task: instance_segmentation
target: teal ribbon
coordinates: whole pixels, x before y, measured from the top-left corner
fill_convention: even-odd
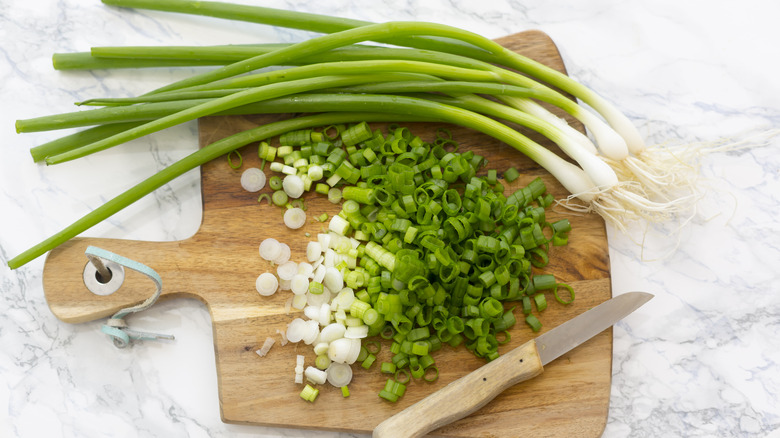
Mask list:
[[[169,335],[136,331],[129,328],[124,319],[127,315],[145,310],[152,306],[159,297],[162,291],[162,279],[156,271],[143,264],[100,248],[89,246],[85,252],[88,258],[95,257],[118,264],[124,267],[138,272],[148,277],[155,283],[156,289],[153,295],[140,304],[132,307],[122,309],[115,314],[101,327],[101,331],[111,337],[115,346],[119,348],[125,348],[134,341],[143,340],[173,340],[175,336]]]

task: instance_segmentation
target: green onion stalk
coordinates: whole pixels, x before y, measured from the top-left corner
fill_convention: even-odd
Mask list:
[[[365,74],[344,76],[310,77],[314,70],[311,65],[278,72],[260,74],[240,80],[243,87],[267,82],[269,76],[284,77],[287,82],[275,82],[262,87],[243,88],[219,98],[205,99],[186,99],[169,102],[151,102],[146,104],[121,107],[111,107],[18,121],[17,128],[20,132],[30,132],[40,130],[70,128],[89,123],[104,123],[121,117],[125,121],[136,121],[140,119],[154,119],[146,124],[134,127],[80,147],[45,158],[48,165],[72,160],[171,126],[206,115],[230,113],[231,109],[257,101],[282,95],[325,87],[379,82],[397,79],[402,76],[367,74],[376,71],[399,72],[419,72],[417,74],[435,74],[462,79],[488,80],[494,77],[495,73],[414,61],[358,61],[323,65],[323,70],[329,73],[360,72]],[[613,172],[605,168],[603,161],[579,148],[567,148],[563,149],[594,175],[597,187],[608,188],[616,183]],[[543,90],[526,89],[498,84],[484,88],[480,91],[511,92],[516,95],[535,96],[556,100]],[[524,125],[540,131],[563,146],[571,144],[560,142],[568,137],[542,121],[532,126],[523,118]],[[454,90],[460,85],[451,81],[439,84]],[[469,85],[465,83],[459,86],[461,94]],[[592,173],[593,166],[597,166],[604,170]],[[252,111],[240,108],[239,114]],[[491,107],[485,102],[481,109]],[[608,180],[596,175],[607,175]],[[170,92],[180,97],[180,92]],[[563,98],[564,103],[572,101]],[[190,93],[185,97],[194,97]]]
[[[647,148],[637,129],[625,115],[597,93],[565,75],[540,63],[506,49],[485,50],[478,44],[458,38],[414,35],[410,36],[393,35],[385,37],[381,36],[374,41],[402,46],[461,55],[488,63],[502,64],[543,80],[571,94],[599,112],[624,140],[624,144],[604,149],[605,158],[619,173],[640,186],[637,192],[668,202],[664,211],[673,211],[682,204],[691,204],[688,196],[678,197],[679,186],[690,183],[690,174],[696,170],[689,164],[695,157],[699,148],[678,148],[672,150],[659,146]],[[334,33],[370,25],[371,22],[317,14],[282,10],[264,7],[239,5],[227,3],[180,0],[102,0],[106,4],[122,7],[147,9],[198,15],[284,27],[322,33]]]
[[[48,164],[60,163],[81,157],[153,132],[206,115],[227,111],[233,108],[286,94],[291,90],[300,91],[308,91],[319,87],[338,86],[344,84],[375,83],[388,77],[379,75],[352,75],[314,78],[277,83],[245,90],[215,100],[178,101],[170,104],[152,103],[154,116],[161,114],[158,108],[170,105],[177,109],[181,105],[193,105],[176,112],[87,145],[46,158]],[[600,159],[582,148],[553,126],[532,117],[525,117],[517,111],[502,110],[501,105],[473,97],[471,108],[486,111],[492,115],[514,114],[513,121],[517,122],[543,133],[557,143],[584,168],[598,188],[609,189],[617,183],[617,178],[613,171]],[[130,109],[132,118],[138,117],[137,106],[106,108],[109,117],[113,117],[124,108]],[[94,115],[89,116],[89,112],[70,113],[79,121],[97,119]],[[39,121],[22,121],[16,125],[29,130],[30,125],[41,126],[43,122]],[[583,193],[591,188],[578,187],[571,193]],[[55,121],[62,123],[69,118],[60,115]],[[353,97],[346,100],[361,99],[365,96]],[[555,175],[560,179],[564,176],[559,173]],[[71,123],[61,127],[74,127]],[[528,150],[517,148],[527,154]],[[322,104],[325,99],[320,99],[318,103]],[[534,155],[530,158],[539,161]],[[256,108],[252,109],[245,112],[253,112]],[[99,112],[104,109],[99,109],[92,112]],[[454,112],[454,107],[448,110]]]
[[[258,74],[238,79],[242,87],[266,83],[270,78],[284,78],[286,82],[275,82],[261,87],[243,88],[222,97],[211,96],[213,100],[199,99],[185,99],[168,103],[150,102],[143,106],[112,107],[89,111],[81,111],[68,114],[17,121],[17,131],[26,132],[47,129],[58,129],[79,126],[84,123],[101,123],[111,120],[126,111],[125,121],[136,121],[145,113],[144,109],[149,111],[148,119],[157,118],[144,125],[135,127],[87,145],[46,158],[47,164],[55,164],[74,159],[201,116],[226,113],[231,109],[267,98],[319,88],[347,84],[374,83],[394,79],[390,73],[385,76],[367,74],[371,72],[407,72],[411,74],[435,74],[451,78],[477,80],[489,80],[495,78],[495,72],[476,70],[415,61],[356,61],[339,63],[328,63],[318,66],[299,67],[283,71]],[[586,168],[594,177],[594,181],[598,187],[606,189],[615,184],[614,172],[608,170],[599,158],[569,142],[561,143],[567,136],[552,127],[548,127],[540,131],[549,137],[553,132],[553,140],[565,147],[564,151]],[[579,107],[566,98],[557,99],[554,92],[495,84],[492,90],[530,97],[538,97],[542,100],[558,103],[574,114]],[[354,73],[349,76],[310,77],[318,70],[330,73]],[[454,90],[459,83],[442,83]],[[181,92],[168,92],[181,98]],[[550,124],[542,123],[532,127],[539,130],[539,126]],[[602,169],[593,173],[594,166]],[[164,115],[165,108],[172,112]],[[207,93],[217,90],[200,90]],[[486,102],[481,108],[489,108]],[[192,93],[185,97],[194,97]]]

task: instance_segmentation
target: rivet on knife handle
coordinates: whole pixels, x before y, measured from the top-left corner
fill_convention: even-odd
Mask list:
[[[535,340],[531,340],[448,385],[381,423],[373,431],[373,438],[402,437],[420,437],[433,430],[467,416],[480,408],[511,386],[539,375],[543,370]]]

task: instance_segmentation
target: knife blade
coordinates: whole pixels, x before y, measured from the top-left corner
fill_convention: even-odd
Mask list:
[[[373,431],[373,438],[403,437],[408,438],[418,437],[447,424],[467,416],[486,404],[507,388],[541,374],[545,365],[605,330],[649,301],[654,295],[644,292],[629,292],[611,299],[599,305],[508,352],[405,409],[379,424]]]

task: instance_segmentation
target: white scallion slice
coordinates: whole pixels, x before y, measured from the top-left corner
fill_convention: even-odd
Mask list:
[[[346,326],[346,311],[343,309],[336,309],[334,313],[334,320]],[[333,312],[333,305],[332,303],[331,309]]]
[[[309,178],[313,181],[318,181],[323,178],[323,169],[321,166],[317,165],[311,165],[307,170],[307,174]]]
[[[267,272],[260,274],[256,280],[256,289],[260,295],[265,296],[270,296],[274,294],[279,288],[279,283],[277,277],[271,273]]]
[[[333,300],[337,307],[337,309],[346,310],[350,308],[355,299],[355,295],[354,290],[348,287],[343,287],[339,292],[334,300]]]
[[[355,339],[341,338],[335,340],[329,344],[328,356],[333,362],[351,364],[356,361],[361,349],[361,339]]]
[[[296,356],[295,379],[295,383],[303,383],[304,367],[304,356],[302,355],[298,355]]]
[[[288,324],[287,329],[286,336],[288,341],[294,343],[300,342],[306,334],[307,328],[306,323],[307,322],[300,318],[295,318]]]
[[[343,337],[353,339],[362,339],[367,337],[369,329],[368,325],[361,325],[357,326],[353,326],[347,327]]]
[[[327,233],[321,233],[317,235],[317,239],[318,243],[320,243],[322,250],[329,248],[331,236]]]
[[[329,248],[325,251],[324,256],[323,265],[329,268],[335,266],[338,259],[339,259],[339,256],[333,249]]]
[[[328,288],[332,291],[340,291],[344,286],[344,282],[343,277],[340,271],[334,267],[328,267],[325,274],[323,281],[324,286]]]
[[[322,342],[330,343],[336,340],[336,339],[343,338],[347,329],[344,325],[340,323],[335,322],[329,324],[322,329],[320,333],[320,338]]]
[[[323,282],[327,269],[324,265],[321,264],[315,268],[313,275],[312,280],[319,283],[323,283]]]
[[[281,254],[282,250],[282,244],[274,238],[267,238],[260,243],[259,249],[259,253],[261,257],[265,260],[270,261],[274,261]]]
[[[314,305],[311,303],[307,303],[307,306],[302,310],[304,310],[304,314],[307,318],[312,319],[318,319],[320,310],[320,306],[316,305]]]
[[[327,301],[321,305],[320,310],[320,314],[318,320],[323,327],[328,325],[331,321],[331,316],[330,305]]]
[[[310,345],[315,342],[318,338],[320,334],[319,325],[317,321],[313,320],[305,321],[306,331],[302,339],[302,340],[306,345]]]
[[[299,310],[304,308],[307,304],[307,295],[305,294],[303,295],[293,295],[292,306],[294,308]]]
[[[320,342],[316,343],[313,349],[315,355],[319,356],[324,354],[327,355],[328,347],[328,343],[324,342]]]
[[[298,274],[304,275],[308,278],[312,278],[312,273],[313,275],[314,270],[313,266],[309,263],[305,262],[300,262],[298,265]]]
[[[294,175],[298,172],[297,171],[293,166],[285,165],[284,165],[281,170],[281,173],[288,175]]]
[[[307,302],[310,306],[317,307],[318,311],[322,304],[326,304],[330,302],[332,294],[328,288],[323,288],[323,293],[317,294],[307,293]],[[317,319],[316,317],[311,319]]]
[[[354,339],[342,338],[347,339],[350,343],[350,350],[347,356],[346,364],[350,364],[355,363],[359,355],[362,345],[361,339]]]
[[[261,169],[252,167],[247,169],[242,173],[240,181],[242,186],[246,191],[253,192],[257,192],[261,190],[265,187],[266,181],[266,175]]]
[[[332,385],[339,388],[346,386],[351,382],[353,375],[351,366],[346,364],[333,362],[326,370],[327,374],[327,381]]]
[[[350,354],[351,346],[351,340],[346,338],[341,338],[335,340],[329,344],[328,355],[332,362],[337,363],[346,363],[347,359]]]
[[[306,214],[304,210],[298,207],[294,207],[286,210],[284,214],[284,223],[288,228],[293,229],[298,229],[305,225],[306,221]]]
[[[298,270],[298,264],[293,261],[289,261],[282,264],[278,265],[277,270],[277,274],[281,280],[291,280],[297,274]]]
[[[304,375],[310,383],[319,384],[324,384],[327,380],[327,374],[325,371],[317,369],[316,367],[310,366],[305,369]]]
[[[329,229],[335,233],[343,236],[347,233],[350,225],[348,221],[340,216],[334,215],[331,219],[329,223]]]
[[[304,295],[308,292],[309,284],[309,280],[307,276],[302,274],[297,274],[292,277],[291,283],[291,288],[292,292],[296,295]]]
[[[291,252],[290,246],[284,243],[281,243],[280,254],[272,261],[276,264],[281,264],[285,263],[290,260]]]
[[[275,341],[272,337],[267,337],[262,347],[258,350],[255,352],[261,357],[265,357],[270,350],[273,345],[274,345]]]
[[[307,245],[307,260],[312,263],[319,259],[322,254],[322,247],[320,243],[316,241],[310,241]]]
[[[303,194],[304,190],[304,183],[302,179],[298,176],[294,174],[286,175],[283,181],[282,186],[285,193],[291,198],[299,198]]]
[[[353,248],[352,240],[345,236],[339,234],[335,232],[330,232],[331,238],[328,246],[338,253],[346,253]]]

